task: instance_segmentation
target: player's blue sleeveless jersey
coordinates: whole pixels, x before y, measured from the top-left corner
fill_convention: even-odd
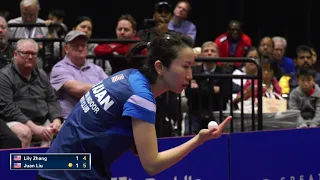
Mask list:
[[[41,170],[39,173],[42,177],[55,180],[96,179],[94,180],[106,179],[110,179],[110,166],[112,162],[133,146],[134,142],[131,121],[131,117],[145,121],[154,124],[155,120],[156,104],[149,84],[146,78],[136,69],[128,69],[117,73],[97,84],[88,92],[80,100],[66,120],[63,126],[47,152],[50,153],[91,153],[91,170],[85,171],[80,170],[60,171]]]

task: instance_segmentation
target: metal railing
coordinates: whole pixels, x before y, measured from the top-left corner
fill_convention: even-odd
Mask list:
[[[48,73],[49,73],[52,68],[59,60],[63,59],[63,47],[64,39],[62,38],[33,38],[33,41],[34,40],[42,45],[42,49],[39,52],[38,56],[41,60],[42,64],[41,63],[43,69]],[[122,70],[129,67],[123,55],[117,55],[109,54],[111,55],[100,56],[92,55],[88,55],[87,58],[89,58],[93,60],[95,64],[97,64],[97,60],[110,60],[111,66],[118,67],[122,66],[123,64],[123,68],[114,68],[115,72]],[[101,44],[116,43],[120,43],[124,44],[140,42],[139,40],[131,40],[109,39],[89,39],[88,44],[92,43],[93,44]],[[19,38],[9,38],[9,43],[13,44],[19,40],[21,39]],[[104,70],[105,68],[105,61],[101,61],[101,65]],[[58,44],[59,49],[54,49],[58,47],[53,44],[58,42],[57,46]],[[57,55],[53,52],[57,51],[59,55]]]
[[[216,62],[250,62],[256,64],[258,71],[256,76],[241,75],[223,74],[215,74],[211,75],[203,74],[193,74],[193,77],[199,79],[207,78],[212,79],[217,78],[229,80],[231,83],[232,78],[236,78],[241,79],[241,96],[243,100],[243,79],[258,80],[258,100],[257,123],[258,128],[256,128],[256,118],[254,108],[254,98],[252,98],[252,113],[251,117],[252,121],[252,130],[263,130],[262,99],[262,72],[261,68],[255,60],[246,58],[196,58],[196,62],[209,62],[207,61]],[[166,93],[157,99],[159,113],[156,114],[159,119],[157,122],[157,132],[159,137],[167,136],[174,131],[180,131],[181,129],[182,114],[181,109],[181,95],[174,95],[171,93]],[[35,38],[34,40],[43,44],[43,50],[40,56],[42,57],[43,62],[43,66],[49,73],[51,69],[58,60],[62,59],[62,52],[60,57],[53,57],[53,46],[50,48],[45,48],[47,44],[56,42],[60,43],[60,53],[63,49],[62,44],[64,40],[61,38]],[[125,61],[125,56],[121,55],[115,55],[99,56],[91,55],[87,57],[93,59],[95,64],[97,59],[104,60],[109,60],[109,62],[116,62],[123,65],[128,62]],[[132,43],[139,42],[139,40],[130,40],[108,39],[89,39],[88,43]],[[245,131],[244,122],[243,101],[241,102],[241,131]],[[167,98],[175,98],[174,103],[178,106],[174,109],[167,103],[173,103]],[[230,126],[230,132],[234,132],[234,125],[232,120]],[[224,110],[220,109],[220,123],[223,119],[223,111]],[[230,115],[233,115],[234,108],[231,104],[230,109]],[[20,39],[9,39],[9,42],[14,43]],[[135,56],[134,58],[140,59],[146,56]],[[254,97],[254,86],[252,86],[252,97]],[[171,129],[169,133],[164,132],[170,127]],[[103,62],[102,66],[103,70],[105,65]],[[230,100],[232,100],[232,94],[230,94]],[[125,65],[123,69],[126,69]],[[190,127],[190,121],[189,123],[189,129]],[[49,56],[45,55],[52,54]]]
[[[215,79],[219,78],[229,82],[231,84],[230,88],[230,92],[232,92],[232,78],[239,79],[241,83],[240,88],[240,110],[241,128],[241,132],[245,132],[244,111],[244,102],[243,104],[244,96],[244,88],[243,79],[249,79],[253,81],[256,80],[258,81],[257,93],[258,107],[257,114],[257,118],[255,115],[255,105],[254,107],[255,101],[255,90],[254,83],[252,83],[251,90],[251,97],[252,102],[251,113],[251,131],[259,130],[263,130],[263,123],[262,100],[262,71],[261,67],[258,62],[254,59],[246,58],[235,58],[229,57],[227,58],[196,58],[196,62],[212,62],[233,63],[237,62],[248,63],[254,63],[257,67],[257,75],[243,75],[221,74],[203,74],[205,73],[197,74],[193,74],[193,79],[204,79],[208,78],[211,79]],[[232,101],[232,93],[229,94],[230,110],[230,115],[234,117],[234,107]],[[219,118],[220,122],[223,120],[223,110],[220,103],[219,116],[221,117]],[[230,121],[230,132],[234,132],[234,121]],[[257,127],[256,129],[256,117],[257,119]],[[189,128],[191,124],[189,120]],[[222,96],[219,97],[222,98]],[[188,130],[191,131],[191,129]],[[219,101],[222,102],[224,101]]]
[[[66,28],[64,24],[62,23],[51,23],[48,25],[47,25],[44,23],[26,23],[28,24],[24,23],[8,23],[8,27],[10,28],[27,27],[49,27],[47,28],[55,27],[59,27],[64,29]],[[67,29],[66,30],[67,32]]]

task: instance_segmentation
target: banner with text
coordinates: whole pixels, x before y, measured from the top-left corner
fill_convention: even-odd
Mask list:
[[[111,170],[113,178],[112,180],[210,180],[214,179],[221,180],[229,180],[228,151],[228,135],[222,135],[220,139],[211,140],[203,144],[196,149],[192,152],[185,158],[170,168],[153,177],[149,176],[145,171],[142,166],[137,156],[134,156],[132,152],[127,153],[119,159],[114,163]],[[184,137],[182,138],[175,138],[159,139],[159,150],[162,151],[179,145],[185,142],[191,138],[189,137]]]
[[[316,180],[320,179],[320,128],[309,129],[287,130],[271,131],[248,133],[238,133],[230,134],[230,168],[231,180]]]
[[[241,133],[235,133],[228,135],[224,135],[219,139],[209,141],[198,147],[185,158],[175,165],[153,177],[147,175],[140,162],[138,157],[129,152],[125,154],[113,164],[111,168],[113,180],[210,180],[214,179],[223,180],[312,180],[320,179],[320,128],[310,129],[287,130]],[[0,150],[0,160],[2,160],[0,167],[1,180],[30,179],[34,179],[37,173],[35,170],[10,170],[10,160],[21,157],[10,157],[10,153],[45,153],[48,148],[33,148],[29,149],[5,150]],[[162,151],[184,143],[192,137],[182,137],[180,138],[171,138],[159,139],[159,150]]]

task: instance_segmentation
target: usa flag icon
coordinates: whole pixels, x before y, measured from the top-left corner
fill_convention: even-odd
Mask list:
[[[13,168],[18,169],[22,168],[21,167],[21,163],[14,163],[14,164]]]
[[[14,155],[13,158],[14,161],[21,161],[21,156],[19,155]]]

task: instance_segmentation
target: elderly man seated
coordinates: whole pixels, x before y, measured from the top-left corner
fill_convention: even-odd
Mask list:
[[[25,148],[30,146],[32,135],[40,136],[43,141],[43,146],[47,146],[52,139],[53,131],[58,131],[62,123],[61,108],[56,98],[54,90],[51,86],[48,77],[44,71],[36,67],[36,59],[39,48],[37,43],[31,39],[20,39],[17,43],[14,53],[13,63],[1,69],[0,74],[0,119],[4,120],[9,128],[15,133],[22,143],[22,147]]]
[[[94,85],[108,77],[102,68],[92,63],[88,62],[86,58],[88,54],[88,43],[87,45],[88,38],[84,32],[77,30],[71,30],[65,37],[65,42],[64,49],[66,54],[65,57],[54,66],[51,72],[51,76],[50,80],[51,84],[58,94],[58,100],[62,108],[62,114],[65,119],[69,114],[73,108],[83,95]]]

